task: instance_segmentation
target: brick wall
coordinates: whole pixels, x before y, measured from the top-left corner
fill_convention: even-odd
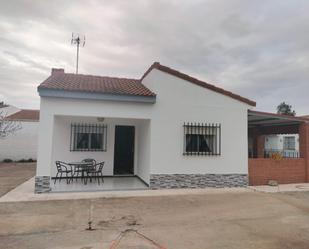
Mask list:
[[[306,164],[304,158],[290,159],[284,159],[277,161],[272,159],[262,158],[258,158],[254,159],[249,159],[249,185],[263,185],[267,184],[269,180],[275,180],[282,184],[291,183],[299,183],[306,182]]]
[[[258,158],[264,158],[265,141],[265,137],[264,135],[260,135],[256,137],[256,141],[257,155]]]
[[[306,169],[306,173],[305,171],[306,176],[306,180],[308,183],[309,179],[309,140],[309,123],[302,123],[299,128],[299,144],[300,156],[305,159]]]

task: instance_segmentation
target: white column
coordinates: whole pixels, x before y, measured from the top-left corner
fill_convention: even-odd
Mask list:
[[[52,160],[53,135],[54,131],[54,115],[45,111],[43,111],[47,109],[43,108],[41,108],[40,117],[39,131],[38,146],[38,151],[37,170],[36,175],[39,176],[50,176]],[[41,107],[42,107],[42,103],[41,102]]]

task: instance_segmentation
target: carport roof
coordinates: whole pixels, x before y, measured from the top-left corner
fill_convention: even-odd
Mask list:
[[[304,122],[309,122],[308,118],[301,117],[297,117],[286,115],[282,115],[274,113],[262,112],[258,111],[248,110],[248,124],[249,128],[256,127],[270,126],[287,125],[293,125],[298,124]]]

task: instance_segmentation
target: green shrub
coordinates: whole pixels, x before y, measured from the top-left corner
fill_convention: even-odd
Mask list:
[[[21,159],[15,162],[22,163],[30,163],[35,162],[37,161],[31,158],[27,159]]]
[[[10,163],[14,161],[11,159],[7,159],[9,158],[3,160],[4,163]]]

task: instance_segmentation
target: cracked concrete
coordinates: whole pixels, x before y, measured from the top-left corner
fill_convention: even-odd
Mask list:
[[[149,238],[165,248],[189,249],[214,248],[227,248],[232,249],[249,248],[286,249],[290,248],[305,249],[309,248],[309,192],[275,193],[246,192],[210,193],[195,195],[187,195],[116,198],[104,198],[77,200],[62,200],[22,202],[0,203],[0,245],[5,248],[34,248],[61,249],[81,248],[85,249],[110,248],[117,237],[125,230],[135,230]],[[146,242],[136,243],[136,236],[132,234],[124,240],[127,246],[118,248],[148,248],[143,246]],[[86,231],[90,219],[92,223],[93,231]]]

